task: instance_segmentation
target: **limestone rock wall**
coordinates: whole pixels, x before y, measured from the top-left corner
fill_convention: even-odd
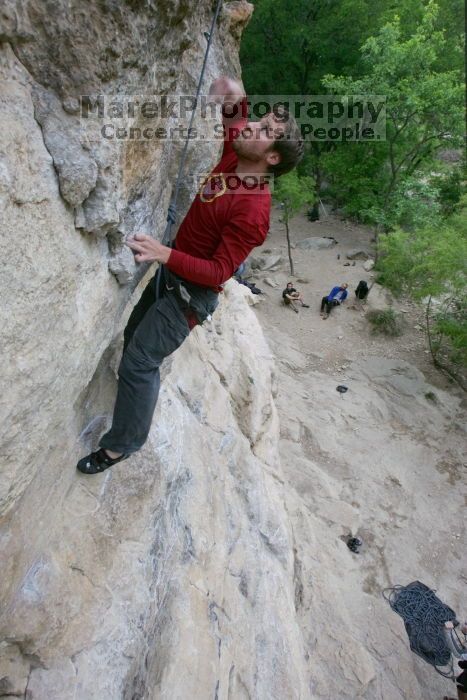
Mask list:
[[[137,231],[162,232],[181,144],[104,141],[92,132],[82,134],[77,103],[81,94],[193,93],[202,61],[214,3],[204,0],[53,2],[20,0],[3,3],[0,12],[0,195],[3,389],[1,393],[0,532],[0,695],[41,699],[191,697],[196,689],[214,697],[298,697],[306,686],[299,630],[289,621],[294,603],[288,585],[292,566],[277,457],[277,420],[273,404],[274,378],[269,351],[240,289],[231,287],[211,329],[197,329],[169,368],[148,447],[130,462],[93,480],[76,475],[75,462],[103,431],[112,406],[122,327],[132,305],[131,295],[143,276],[123,247],[124,236]],[[224,2],[205,82],[222,73],[239,74],[238,41],[253,8],[246,2]],[[214,163],[219,147],[216,142],[190,149],[188,169],[201,171]],[[183,193],[182,215],[193,189],[189,182]],[[271,611],[267,603],[277,597],[282,602]],[[238,600],[238,606],[226,606],[225,596]]]
[[[274,402],[276,379],[273,359],[255,316],[246,304],[251,292],[231,281],[214,321],[205,328],[195,330],[167,367],[153,427],[146,447],[130,461],[92,479],[73,474],[73,464],[62,464],[69,485],[56,507],[38,521],[31,512],[22,514],[18,526],[36,540],[43,534],[41,549],[10,595],[3,619],[0,671],[4,692],[34,699],[169,698],[206,697],[240,698],[244,697],[293,698],[309,696],[302,636],[295,616],[294,563],[278,453],[278,422]],[[17,530],[11,534],[18,544]]]
[[[70,446],[89,418],[78,399],[92,379],[101,358],[114,336],[130,296],[145,270],[137,269],[123,239],[132,232],[152,232],[161,237],[182,144],[179,140],[105,140],[97,128],[84,129],[79,113],[79,96],[194,94],[207,40],[202,32],[210,26],[213,3],[170,0],[155,3],[97,2],[48,3],[40,1],[3,3],[0,16],[0,122],[0,203],[2,239],[2,326],[4,369],[9,388],[2,396],[3,465],[5,469],[0,488],[0,514],[9,513],[40,470],[47,494],[53,493],[58,478],[51,465],[45,474],[39,459],[62,470],[52,452]],[[238,73],[238,34],[250,16],[252,6],[243,2],[223,3],[204,85],[221,72]],[[219,144],[212,141],[190,148],[187,173],[206,169],[217,159]],[[181,216],[193,192],[193,181],[189,178],[182,193]]]
[[[465,440],[459,399],[426,383],[420,372],[405,362],[376,357],[349,361],[347,379],[352,388],[343,400],[335,391],[338,377],[317,370],[308,347],[301,352],[266,302],[258,314],[269,334],[269,345],[249,304],[258,301],[245,288],[230,281],[212,322],[196,330],[164,367],[161,393],[149,441],[133,458],[92,479],[75,473],[76,460],[93,446],[108,422],[114,399],[122,329],[145,276],[122,245],[126,235],[138,231],[162,233],[181,143],[104,141],[94,129],[80,129],[77,99],[81,94],[126,95],[191,93],[195,88],[214,2],[203,0],[68,0],[6,0],[0,9],[0,191],[2,390],[0,394],[0,698],[34,700],[257,700],[356,700],[435,700],[448,692],[448,685],[410,652],[402,622],[380,597],[383,587],[420,578],[462,614],[463,604],[459,583],[464,577],[460,463]],[[205,83],[220,73],[238,74],[238,42],[253,8],[247,2],[224,2]],[[190,148],[187,172],[201,172],[215,162],[219,145],[208,141]],[[349,532],[363,535],[363,555],[352,555],[344,544]],[[183,183],[182,216],[193,190],[193,179]]]

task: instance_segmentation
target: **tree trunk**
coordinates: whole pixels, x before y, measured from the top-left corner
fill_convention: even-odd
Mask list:
[[[430,313],[432,301],[432,296],[430,295],[426,308],[425,314],[426,328],[430,353],[432,357],[434,366],[438,369],[444,372],[460,386],[465,391],[467,391],[467,387],[461,377],[442,362],[440,360],[433,347],[430,325]]]
[[[294,273],[294,266],[292,258],[291,249],[288,221],[289,221],[289,213],[288,208],[286,203],[284,203],[284,219],[286,230],[287,243],[288,249],[288,253],[290,268],[290,273],[293,277]]]
[[[425,312],[426,330],[429,347],[430,352],[434,365],[437,366],[438,362],[433,347],[430,326],[430,310],[432,301],[432,297],[430,294],[426,308]]]

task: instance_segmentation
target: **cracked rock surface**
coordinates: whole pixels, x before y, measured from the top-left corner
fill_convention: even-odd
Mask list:
[[[78,96],[192,92],[200,69],[213,2],[205,0],[102,0],[78,1],[6,0],[0,10],[0,173],[2,388],[0,403],[0,698],[32,700],[245,700],[356,700],[437,700],[447,692],[445,680],[432,677],[410,651],[401,625],[380,598],[381,587],[421,577],[462,614],[462,528],[456,523],[462,507],[460,400],[436,388],[436,404],[426,403],[433,388],[410,363],[395,358],[345,359],[345,374],[325,372],[319,361],[336,355],[334,338],[318,357],[290,341],[294,327],[276,298],[256,298],[244,287],[230,281],[212,321],[194,330],[183,347],[164,366],[161,394],[149,439],[143,450],[103,474],[89,477],[75,473],[76,460],[93,448],[108,424],[115,394],[122,328],[149,274],[137,268],[122,242],[137,230],[162,234],[181,144],[103,141],[92,128],[80,130]],[[224,2],[205,82],[222,73],[238,74],[238,41],[252,11],[248,2]],[[186,170],[192,174],[208,169],[217,159],[218,143],[191,146]],[[351,554],[342,540],[349,532],[363,535],[362,555]],[[193,192],[193,178],[186,178],[179,214],[183,215]],[[344,400],[334,391],[336,383],[345,379],[351,387]],[[266,342],[257,314],[270,335]]]
[[[68,462],[68,486],[56,504],[39,514],[41,526],[48,531],[40,552],[7,598],[7,611],[2,617],[2,633],[12,644],[0,649],[0,667],[5,688],[33,698],[146,698],[227,697],[296,698],[309,696],[305,648],[295,612],[294,561],[289,524],[283,496],[283,480],[278,455],[279,426],[275,407],[276,373],[273,358],[253,311],[246,300],[250,291],[231,280],[213,322],[195,330],[167,366],[150,439],[142,451],[96,478],[76,476]],[[32,521],[31,514],[20,523],[24,529]]]
[[[195,90],[206,47],[203,31],[211,25],[212,9],[210,1],[119,2],[95,0],[89,3],[8,0],[1,5],[0,20],[0,214],[2,265],[0,273],[3,377],[10,390],[0,398],[2,461],[0,488],[0,518],[14,510],[30,485],[42,505],[66,490],[68,477],[63,475],[63,454],[76,456],[76,438],[96,416],[91,405],[109,384],[105,358],[112,352],[113,342],[131,306],[130,296],[147,269],[137,265],[123,240],[134,233],[147,232],[161,239],[183,142],[160,140],[105,140],[97,127],[84,128],[79,108],[81,95],[112,100],[117,96],[190,95]],[[246,1],[223,4],[205,76],[205,90],[215,76],[228,72],[239,75],[238,41],[253,9]],[[219,142],[207,141],[188,148],[187,174],[205,171],[217,161]],[[197,184],[192,176],[184,178],[178,216],[183,217]],[[12,575],[16,565],[9,561],[7,571]],[[25,548],[35,550],[35,537]],[[23,563],[15,574],[20,577]],[[11,579],[5,587],[16,585]]]

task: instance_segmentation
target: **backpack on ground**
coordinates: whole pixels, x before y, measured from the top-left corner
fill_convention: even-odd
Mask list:
[[[367,282],[363,280],[361,280],[358,284],[356,290],[355,289],[355,294],[358,299],[362,300],[366,299],[367,296],[369,292],[369,290]]]

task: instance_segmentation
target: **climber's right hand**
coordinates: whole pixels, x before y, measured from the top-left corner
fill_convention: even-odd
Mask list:
[[[172,249],[163,245],[157,240],[145,234],[136,234],[125,242],[127,246],[131,248],[134,254],[135,261],[139,263],[146,262],[160,262],[164,264],[167,263]]]
[[[213,97],[215,102],[222,104],[236,104],[242,100],[245,96],[245,92],[241,81],[236,80],[225,76],[221,76],[212,82],[209,91],[209,96]]]

